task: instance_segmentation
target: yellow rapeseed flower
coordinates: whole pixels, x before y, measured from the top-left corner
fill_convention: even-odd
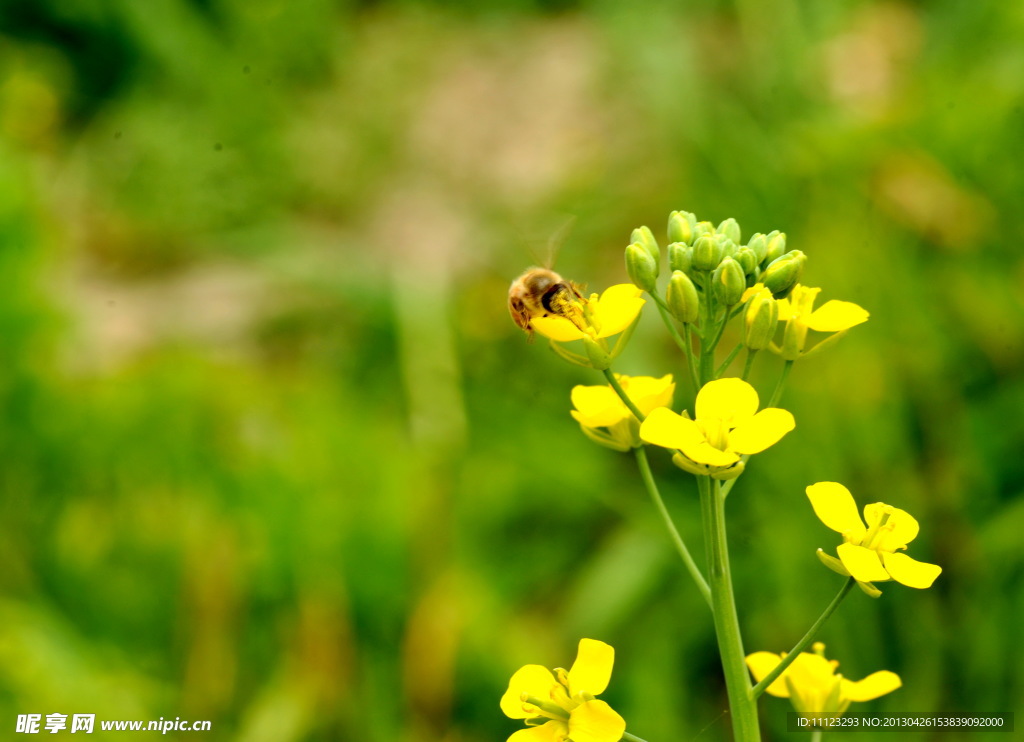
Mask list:
[[[512,733],[507,742],[619,742],[626,727],[624,719],[606,703],[594,698],[606,689],[611,675],[614,659],[614,649],[606,643],[590,639],[581,639],[577,657],[569,672],[557,667],[553,672],[540,665],[526,665],[516,672],[500,702],[501,709],[510,718],[524,720],[528,728]]]
[[[802,652],[782,674],[764,690],[775,697],[789,698],[793,706],[798,712],[808,714],[831,714],[838,716],[845,712],[852,701],[868,701],[898,689],[902,684],[898,675],[889,671],[876,672],[859,681],[848,680],[835,670],[840,666],[837,660],[828,661],[824,656],[825,645],[818,643],[814,644],[815,653]],[[758,683],[771,672],[787,654],[766,652],[757,652],[746,657],[746,664]]]
[[[601,339],[617,335],[630,327],[637,318],[645,302],[641,297],[641,290],[632,284],[620,284],[609,287],[599,296],[593,293],[583,307],[583,330],[564,316],[553,315],[533,318],[530,323],[532,329],[550,339],[560,342],[568,342],[586,338]]]
[[[796,426],[791,412],[777,408],[767,408],[758,412],[759,400],[756,390],[749,383],[737,378],[726,378],[708,382],[697,394],[695,405],[696,420],[682,416],[666,408],[654,409],[640,428],[640,436],[645,442],[679,451],[672,459],[677,466],[694,474],[709,475],[718,479],[730,479],[742,472],[741,454],[759,453],[774,444]]]
[[[778,322],[786,322],[781,348],[773,345],[772,349],[777,352],[786,360],[793,361],[808,353],[816,351],[839,337],[841,333],[868,320],[870,314],[858,305],[850,302],[831,300],[814,310],[814,302],[821,289],[796,284],[788,297],[778,300]],[[833,334],[813,347],[809,351],[805,351],[807,333],[809,329]]]
[[[806,488],[806,492],[817,516],[829,528],[842,534],[844,543],[837,547],[838,560],[819,549],[818,557],[833,570],[856,579],[863,590],[874,598],[881,593],[872,583],[891,579],[908,586],[921,589],[930,587],[942,570],[939,566],[917,561],[901,552],[919,533],[919,524],[908,512],[880,502],[865,505],[863,521],[860,516],[854,498],[845,486],[832,482],[820,482]]]
[[[574,407],[570,414],[579,422],[584,434],[601,445],[620,451],[626,451],[641,445],[639,437],[640,424],[610,385],[596,386],[575,386],[570,394]],[[645,417],[655,408],[671,406],[675,387],[671,374],[658,378],[647,376],[628,376],[616,374],[615,378],[633,403]]]

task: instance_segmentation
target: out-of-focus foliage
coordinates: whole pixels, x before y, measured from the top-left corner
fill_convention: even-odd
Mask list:
[[[157,0],[66,3],[40,0],[0,8],[0,585],[0,729],[21,713],[94,712],[101,718],[212,719],[211,740],[494,740],[516,729],[496,706],[509,674],[523,664],[567,662],[581,635],[606,640],[619,651],[607,700],[649,740],[728,738],[711,623],[645,499],[629,457],[597,449],[568,416],[570,386],[599,380],[526,343],[504,309],[507,282],[561,240],[558,270],[597,289],[624,279],[620,255],[632,228],[682,208],[716,221],[734,215],[747,233],[782,228],[809,259],[804,281],[870,309],[873,318],[827,354],[797,364],[785,400],[798,428],[752,465],[729,498],[734,577],[748,650],[786,651],[839,587],[812,553],[835,539],[816,522],[802,489],[816,480],[843,481],[859,499],[903,506],[925,523],[914,553],[946,569],[926,593],[888,585],[878,602],[855,593],[820,637],[853,678],[884,668],[900,673],[905,687],[869,706],[886,711],[1022,711],[1024,582],[1024,265],[1019,148],[1024,130],[1024,10],[1019,3],[770,2],[482,4]],[[670,343],[648,315],[617,371],[684,377]],[[699,555],[696,493],[684,476],[652,452],[669,504]],[[784,735],[785,702],[766,698],[761,709],[771,739]],[[765,392],[778,369],[760,361],[753,380]]]

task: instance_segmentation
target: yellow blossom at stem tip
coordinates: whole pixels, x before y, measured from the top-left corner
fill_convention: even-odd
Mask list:
[[[819,559],[828,567],[841,574],[853,577],[867,594],[876,597],[882,593],[871,583],[891,580],[919,589],[929,588],[942,571],[939,566],[915,560],[901,553],[919,532],[919,523],[906,511],[878,502],[864,506],[864,521],[860,517],[853,496],[845,486],[834,482],[820,482],[806,488],[807,495],[817,516],[829,528],[843,535],[843,543],[837,549],[838,559],[818,550]]]
[[[579,423],[584,434],[601,445],[620,451],[626,451],[641,445],[639,434],[640,423],[610,385],[590,386],[579,386],[572,388],[571,397],[574,407],[571,414]],[[647,376],[629,376],[616,374],[615,378],[625,393],[642,414],[646,416],[655,408],[671,406],[675,387],[671,374],[658,378]]]
[[[839,337],[845,331],[868,320],[870,314],[858,305],[850,302],[831,300],[814,310],[814,302],[821,289],[796,284],[789,296],[778,301],[778,322],[786,322],[781,348],[773,345],[772,350],[780,354],[785,360],[794,361],[812,352],[816,352]],[[808,329],[833,334],[809,350],[805,350]]]
[[[756,390],[749,383],[737,378],[726,378],[708,382],[697,394],[695,405],[695,419],[682,416],[666,408],[654,409],[640,428],[640,438],[649,443],[679,451],[673,460],[679,467],[698,475],[709,475],[718,479],[731,479],[743,471],[740,455],[758,453],[773,445],[796,426],[792,414],[780,408],[767,408],[758,412],[759,400]]]
[[[868,701],[898,689],[902,684],[898,675],[889,671],[876,672],[859,681],[850,681],[837,671],[839,664],[836,660],[829,661],[824,656],[825,646],[819,642],[814,645],[815,653],[802,652],[782,674],[764,690],[771,695],[783,698],[789,698],[794,708],[801,713],[842,715],[853,701]],[[761,681],[786,657],[786,653],[756,652],[746,657],[746,664],[757,682]]]
[[[579,643],[577,658],[568,672],[561,668],[551,671],[541,665],[526,665],[514,674],[500,704],[502,711],[510,718],[524,720],[528,728],[512,733],[507,742],[619,742],[626,727],[625,721],[606,702],[594,699],[607,688],[614,661],[614,648],[599,640],[583,639]]]

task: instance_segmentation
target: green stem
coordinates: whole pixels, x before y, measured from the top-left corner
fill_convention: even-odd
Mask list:
[[[693,352],[691,324],[684,324],[684,334],[687,347],[687,363],[691,378],[695,391],[699,391],[700,385],[697,373],[697,363],[696,358]]]
[[[784,363],[781,374],[778,380],[775,388],[766,407],[772,407],[776,406],[781,398],[784,387],[794,363],[794,361],[787,360]]]
[[[819,729],[813,732],[809,742],[821,742],[823,735],[823,730]]]
[[[745,361],[744,367],[741,378],[745,381],[748,380],[750,372],[752,368],[754,360],[758,351],[749,348]]]
[[[700,335],[699,375],[700,385],[703,386],[712,380],[714,368],[714,344],[711,340],[714,328],[713,306],[709,290],[705,291],[703,320]]]
[[[717,347],[724,333],[725,328],[731,318],[731,316],[726,308],[721,324],[718,327],[712,347],[714,349]]]
[[[684,325],[685,337],[681,336],[676,328],[667,305],[663,299],[656,293],[648,292],[654,300],[665,325],[676,344],[683,352],[686,358],[690,375],[696,390],[698,387],[692,345],[689,332],[689,325]]]
[[[641,476],[651,498],[662,517],[670,536],[686,567],[708,605],[711,606],[710,588],[677,529],[672,518],[661,497],[652,473],[646,453],[646,448],[642,446],[634,449]]]
[[[645,418],[644,414],[638,409],[622,388],[618,381],[610,369],[604,369],[602,372],[608,381],[610,385],[625,405],[636,418],[641,423]]]
[[[708,569],[712,599],[713,617],[732,718],[735,742],[758,742],[760,738],[759,721],[745,661],[745,657],[733,593],[726,535],[724,501],[719,482],[705,476],[698,476],[698,482],[704,515],[705,538],[708,555]]]
[[[639,737],[635,735],[631,734],[627,732],[623,732],[622,740],[626,740],[628,742],[647,742]]]
[[[730,365],[743,347],[742,343],[738,343],[726,358],[726,360],[716,369],[715,374],[716,378],[720,378],[722,374]]]
[[[773,670],[754,686],[752,693],[754,698],[759,697],[771,683],[777,679],[812,641],[821,627],[837,608],[855,584],[854,578],[850,577],[820,616],[800,640]]]

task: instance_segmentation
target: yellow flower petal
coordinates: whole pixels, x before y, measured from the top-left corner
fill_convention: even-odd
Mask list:
[[[623,297],[608,301],[603,299],[594,307],[593,311],[598,328],[597,337],[604,338],[621,333],[635,321],[646,301],[640,298],[631,298]]]
[[[633,299],[640,298],[642,294],[642,290],[631,283],[624,283],[610,286],[600,296],[599,303],[609,303],[624,302]]]
[[[758,683],[768,675],[782,660],[782,656],[771,652],[761,651],[752,654],[746,657],[746,664],[755,679]],[[766,688],[765,692],[777,697],[788,698],[789,694],[783,678],[780,676]]]
[[[794,429],[795,421],[792,414],[785,410],[777,408],[766,408],[740,424],[729,435],[729,448],[743,454],[755,454],[763,451],[777,442],[787,433]]]
[[[739,456],[731,451],[722,451],[712,446],[705,440],[687,441],[678,448],[691,460],[698,463],[716,467],[727,467],[739,461]]]
[[[756,283],[755,285],[746,289],[741,297],[741,303],[744,303],[763,291],[767,291],[763,283]]]
[[[919,524],[910,514],[903,510],[897,508],[893,508],[882,503],[876,503],[865,506],[865,516],[869,529],[879,522],[884,511],[889,511],[889,517],[880,532],[880,536],[874,547],[886,551],[894,551],[905,547],[919,534]]]
[[[525,665],[512,676],[507,690],[501,699],[500,706],[503,712],[509,717],[515,719],[535,718],[538,714],[523,710],[524,704],[521,699],[523,693],[545,701],[549,697],[552,687],[558,683],[551,672],[545,667],[538,665]]]
[[[792,319],[796,312],[794,305],[788,298],[783,298],[778,300],[777,299],[778,321],[781,322],[785,322]]]
[[[832,300],[827,302],[816,310],[807,318],[806,323],[810,329],[823,332],[836,332],[845,330],[867,321],[869,317],[869,313],[856,304],[844,301]]]
[[[570,695],[574,696],[581,691],[594,695],[598,695],[606,689],[610,678],[614,662],[614,648],[604,642],[585,638],[580,640],[577,657],[568,674]]]
[[[553,720],[539,726],[526,728],[515,732],[508,738],[507,742],[564,742],[569,732],[569,728],[565,721]]]
[[[835,681],[834,665],[823,657],[817,654],[802,652],[783,674],[789,677],[795,687],[803,694],[809,696],[817,696],[830,691]]]
[[[660,378],[646,376],[630,377],[623,376],[619,378],[628,396],[645,416],[658,407],[667,407],[671,406],[675,388],[672,375],[667,375]]]
[[[625,407],[614,390],[607,386],[579,386],[573,388],[571,394],[571,400],[575,408],[571,413],[574,418],[583,425],[590,427],[610,427],[631,414]]]
[[[878,671],[859,681],[843,680],[842,695],[851,701],[866,701],[874,699],[898,689],[902,684],[898,675],[889,671]]]
[[[862,582],[884,581],[890,579],[889,574],[882,565],[877,552],[851,543],[844,543],[837,548],[837,554],[844,565],[855,579]]]
[[[942,568],[936,565],[918,561],[902,553],[883,553],[882,558],[885,568],[894,580],[906,586],[922,589],[929,588],[942,571]]]
[[[685,444],[703,443],[704,437],[696,423],[666,408],[657,408],[648,415],[640,428],[640,437],[645,441],[652,444],[672,449],[679,449]]]
[[[548,338],[559,342],[567,342],[582,339],[585,335],[570,320],[560,316],[534,317],[530,322],[531,329]]]
[[[805,489],[817,517],[829,528],[845,535],[849,535],[852,541],[859,543],[865,534],[866,530],[858,512],[856,504],[849,490],[843,485],[833,482],[819,482]]]
[[[790,292],[789,300],[791,304],[791,311],[794,316],[801,317],[805,320],[810,314],[814,303],[822,288],[805,286],[801,284],[797,284]]]
[[[728,428],[732,428],[753,416],[757,410],[759,402],[757,392],[751,385],[739,378],[724,378],[709,382],[702,387],[696,396],[695,411],[697,420],[713,418],[723,420]]]
[[[569,736],[573,742],[619,742],[626,727],[625,720],[605,702],[598,700],[592,700],[584,703],[572,710],[568,724]]]

